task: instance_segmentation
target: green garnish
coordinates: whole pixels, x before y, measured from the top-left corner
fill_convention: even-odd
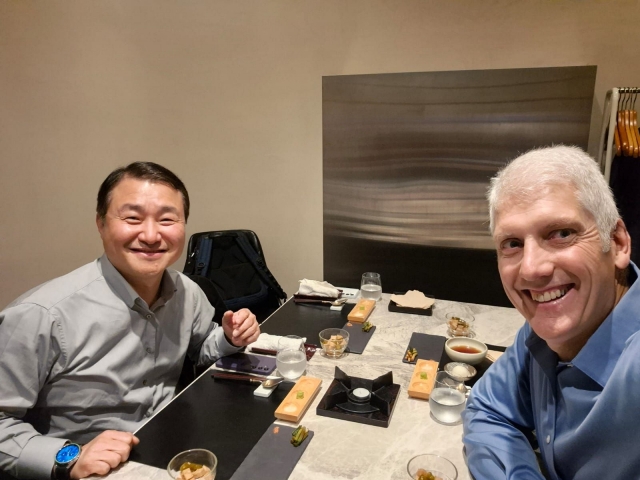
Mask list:
[[[296,394],[296,399],[303,399],[304,397],[304,391],[298,391]]]
[[[405,355],[405,358],[407,362],[413,362],[416,358],[418,354],[417,350],[414,348],[409,347]]]
[[[425,372],[420,372],[420,379],[424,380],[428,379],[428,374]]]
[[[363,324],[362,329],[362,331],[365,332],[369,332],[373,326],[373,325],[371,322],[367,321]]]
[[[295,429],[292,433],[291,444],[297,447],[307,438],[309,429],[301,425]]]

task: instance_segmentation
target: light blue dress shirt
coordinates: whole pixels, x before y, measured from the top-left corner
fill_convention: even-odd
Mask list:
[[[535,430],[542,458],[550,478],[554,480],[640,479],[640,333],[640,282],[636,281],[639,271],[632,263],[629,281],[634,283],[614,309],[571,362],[559,362],[557,355],[526,325],[518,332],[514,345],[509,348],[474,387],[464,413],[464,442],[470,471],[476,480],[525,479],[543,479],[529,440]]]
[[[223,329],[212,321],[214,310],[200,288],[184,275],[170,269],[164,272],[159,300],[149,307],[136,293],[104,255],[99,259],[68,274],[37,287],[16,300],[0,313],[0,469],[20,478],[49,478],[55,454],[66,440],[84,444],[106,429],[134,432],[173,397],[186,353],[198,364],[210,364],[220,357],[239,350],[225,339]]]

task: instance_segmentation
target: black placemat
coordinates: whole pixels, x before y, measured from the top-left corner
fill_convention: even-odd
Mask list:
[[[292,433],[296,428],[273,423],[265,432],[233,475],[231,480],[279,480],[288,479],[291,473],[313,437],[314,431],[309,431],[307,438],[296,448],[291,443]]]
[[[368,332],[362,332],[362,323],[347,322],[342,328],[348,332],[349,332],[349,342],[346,351],[347,353],[362,354],[376,329],[374,325]]]
[[[174,455],[182,451],[195,448],[204,448],[213,452],[217,457],[219,462],[216,480],[229,480],[235,471],[274,420],[274,412],[290,390],[294,384],[289,382],[281,383],[268,398],[253,396],[256,386],[238,382],[224,381],[216,381],[206,372],[162,410],[149,422],[135,433],[141,441],[131,452],[130,460],[164,469]]]
[[[475,377],[465,382],[466,386],[472,387],[483,375],[487,370],[493,363],[485,357],[479,364],[473,365],[477,372]],[[439,363],[439,370],[444,370],[444,365],[452,361],[449,357],[444,349],[443,350],[441,359]],[[504,352],[506,349],[506,347],[487,344],[486,343],[488,350],[492,350]]]
[[[414,332],[403,354],[402,362],[405,363],[415,364],[418,359],[439,361],[442,357],[444,350],[444,345],[446,341],[446,337],[434,335]],[[415,359],[410,362],[406,360],[406,353],[408,348],[415,348],[418,353]]]
[[[268,333],[274,335],[295,335],[308,338],[306,342],[320,347],[319,336],[319,332],[327,328],[341,328],[347,321],[347,317],[349,313],[355,305],[353,304],[348,304],[343,307],[341,311],[331,310],[329,306],[310,304],[296,304],[291,300],[289,300],[260,326],[262,332]]]

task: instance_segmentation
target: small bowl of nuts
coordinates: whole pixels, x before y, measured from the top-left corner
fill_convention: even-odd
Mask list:
[[[471,314],[456,312],[446,313],[447,325],[448,327],[447,334],[452,337],[467,337],[474,338],[475,334],[472,327],[473,326],[474,318]]]
[[[322,349],[322,354],[327,357],[334,358],[340,358],[344,353],[347,347],[349,340],[349,333],[345,330],[337,328],[330,328],[322,330],[319,334],[320,342]]]

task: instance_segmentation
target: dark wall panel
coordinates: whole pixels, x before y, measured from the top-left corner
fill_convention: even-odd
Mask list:
[[[485,195],[489,180],[506,161],[534,147],[562,143],[587,147],[596,67],[551,68],[387,74],[323,77],[324,278],[335,284],[357,287],[362,271],[378,271],[383,274],[383,290],[387,292],[417,288],[447,299],[499,305],[510,305],[499,281],[489,229]]]

